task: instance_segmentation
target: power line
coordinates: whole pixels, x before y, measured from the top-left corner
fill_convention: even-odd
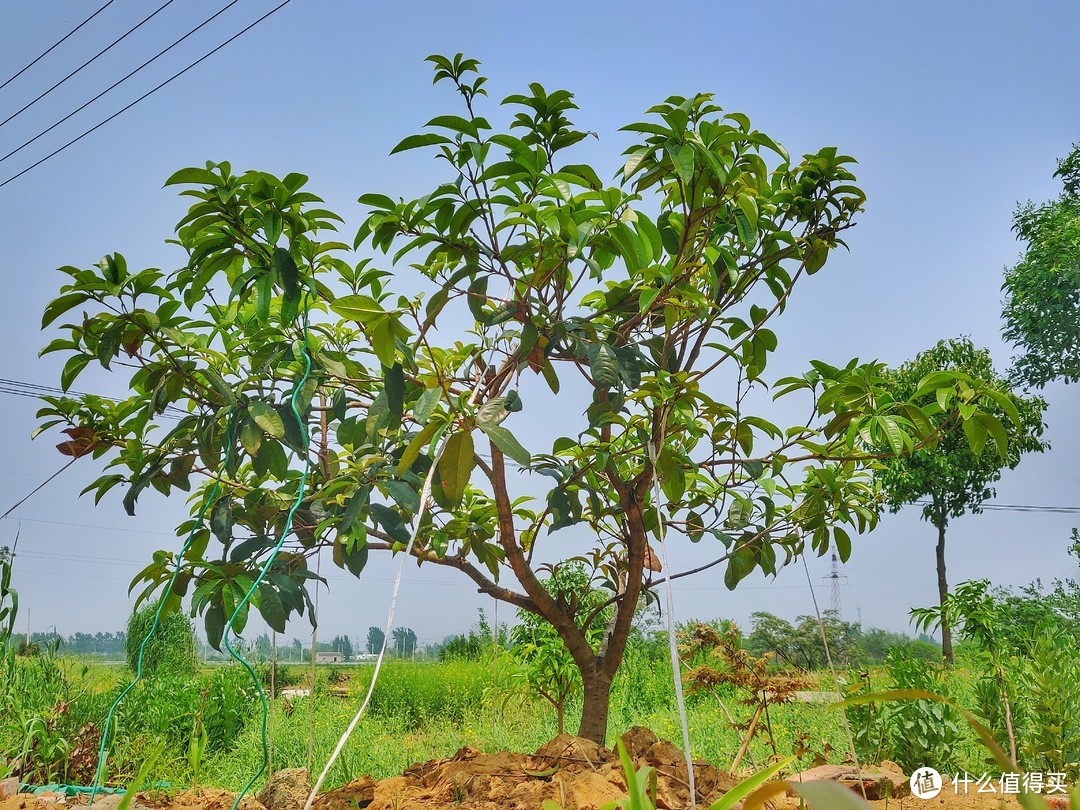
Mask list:
[[[38,102],[107,52],[175,1],[176,0],[166,0],[166,2],[141,21],[95,55],[40,94],[21,108],[0,122],[0,128]]]
[[[0,516],[0,520],[5,519],[15,510],[67,469],[77,460],[78,456],[74,456],[58,470],[52,474],[36,487],[28,494],[18,501]]]
[[[47,395],[55,395],[84,397],[95,397],[117,403],[123,400],[105,395],[69,390],[65,391],[61,388],[24,381],[0,378],[0,394],[7,394],[39,399]],[[161,416],[167,418],[177,419],[190,415],[188,411],[175,406],[166,406]]]
[[[186,73],[218,51],[225,47],[288,4],[292,0],[284,0],[282,2],[232,37],[205,54],[201,57],[139,97],[118,111],[21,171],[0,183],[0,189],[60,153],[119,116],[149,96],[153,94]]]
[[[986,503],[979,507],[980,511],[1004,511],[1027,512],[1041,512],[1071,514],[1080,513],[1080,506],[1037,505]],[[924,506],[931,504],[927,501],[915,501],[914,505]]]
[[[29,63],[0,85],[1,90],[29,69],[97,16],[112,4],[115,0],[108,0],[105,4],[87,18],[81,23],[57,41]]]
[[[228,4],[149,59],[67,115],[0,158],[0,162],[3,162],[65,122],[137,73],[139,72],[212,21],[238,2],[240,0],[232,0]]]

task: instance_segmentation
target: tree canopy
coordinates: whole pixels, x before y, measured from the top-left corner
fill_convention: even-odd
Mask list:
[[[1012,392],[1008,381],[995,371],[989,351],[975,347],[968,337],[940,342],[889,373],[887,386],[898,399],[910,398],[928,376],[941,372],[957,371],[995,384],[1006,395],[1002,401],[987,406],[985,414],[967,420],[960,431],[947,431],[947,422],[955,416],[944,410],[929,415],[933,428],[943,434],[936,444],[885,461],[879,474],[890,509],[895,512],[907,504],[925,500],[922,506],[922,518],[937,526],[968,511],[978,512],[982,503],[994,495],[992,484],[999,480],[1004,469],[1015,469],[1024,453],[1044,451],[1049,445],[1042,441],[1046,403],[1041,397]]]
[[[1004,337],[1022,352],[1013,361],[1017,379],[1039,388],[1057,378],[1069,383],[1080,380],[1080,144],[1075,144],[1070,154],[1059,162],[1054,176],[1061,179],[1064,189],[1057,199],[1039,204],[1029,202],[1020,206],[1014,214],[1013,229],[1025,246],[1024,256],[1015,266],[1006,269],[1003,287],[1006,296],[1003,307]]]
[[[82,310],[44,351],[67,355],[60,383],[66,391],[92,361],[122,377],[131,395],[118,403],[95,396],[48,396],[40,428],[65,427],[64,454],[105,458],[107,473],[88,487],[97,500],[121,484],[128,513],[148,490],[192,492],[192,519],[177,528],[195,540],[182,557],[163,550],[135,580],[149,592],[164,588],[177,564],[182,570],[166,598],[177,606],[186,594],[216,645],[235,611],[234,631],[242,631],[247,598],[279,632],[289,617],[311,611],[309,557],[330,546],[337,565],[359,575],[371,551],[386,550],[461,570],[482,592],[544,617],[564,641],[585,682],[581,735],[603,739],[611,681],[624,653],[639,596],[660,580],[650,544],[666,527],[694,542],[708,541],[730,588],[757,569],[770,575],[805,551],[850,553],[850,533],[872,529],[879,517],[870,467],[879,454],[905,453],[941,439],[926,413],[947,411],[951,428],[977,418],[997,438],[983,405],[1006,399],[994,386],[962,373],[933,375],[906,400],[889,395],[880,363],[816,363],[804,376],[775,381],[775,396],[803,398],[806,417],[787,427],[749,409],[749,393],[769,388],[766,370],[778,339],[768,324],[787,309],[795,285],[820,271],[864,204],[848,156],[831,146],[795,159],[740,112],[725,112],[708,94],[669,97],[624,129],[634,138],[610,181],[569,155],[590,133],[575,128],[573,95],[533,84],[494,110],[509,122],[496,127],[477,110],[487,92],[476,59],[431,56],[436,81],[455,87],[462,113],[438,115],[392,151],[423,149],[440,160],[443,182],[414,200],[369,192],[358,199],[369,211],[350,246],[334,237],[341,218],[324,207],[301,174],[235,173],[227,161],[180,170],[167,181],[194,202],[175,232],[187,259],[176,271],[130,268],[118,253],[89,269],[66,267],[67,285],[45,311],[43,326]],[[537,577],[543,558],[580,557],[612,596],[611,616],[597,645]]]

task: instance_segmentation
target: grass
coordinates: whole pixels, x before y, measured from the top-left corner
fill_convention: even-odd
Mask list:
[[[367,773],[377,778],[397,775],[413,763],[452,755],[464,745],[486,750],[533,751],[556,734],[555,716],[548,706],[508,678],[505,666],[497,683],[490,664],[469,661],[430,663],[391,660],[384,666],[369,709],[326,782],[326,789],[339,786]],[[196,677],[149,683],[133,692],[122,715],[110,764],[110,784],[126,784],[162,739],[165,749],[147,778],[180,787],[188,786],[197,765],[201,784],[239,790],[262,762],[257,704],[237,667],[204,667]],[[310,739],[314,770],[320,771],[367,689],[372,666],[349,667],[319,667],[314,698],[276,699],[271,719],[273,769],[308,766]],[[614,684],[609,727],[609,742],[634,725],[646,725],[663,738],[679,741],[681,733],[672,695],[670,665],[631,656]],[[783,756],[802,751],[802,765],[809,765],[815,752],[834,762],[846,758],[849,747],[840,712],[821,704],[792,703],[770,707],[770,721],[778,752]],[[694,756],[726,769],[741,741],[713,694],[701,694],[689,699],[691,742]],[[65,660],[57,666],[78,679],[82,693],[70,709],[100,726],[109,699],[130,676],[125,667],[88,666]],[[200,712],[213,734],[199,763],[189,759],[189,742]],[[751,712],[730,689],[719,696],[738,721],[745,721]],[[759,765],[768,761],[772,751],[761,739],[751,749]],[[307,666],[283,668],[285,676],[306,685]],[[966,754],[974,766],[984,755],[972,737]],[[967,676],[955,674],[962,693]],[[331,685],[345,689],[342,697],[331,692]],[[576,706],[567,715],[573,728]]]

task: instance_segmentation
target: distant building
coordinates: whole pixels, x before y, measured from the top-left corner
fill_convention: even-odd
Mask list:
[[[344,656],[339,651],[317,651],[315,659],[316,663],[340,663],[344,661]]]

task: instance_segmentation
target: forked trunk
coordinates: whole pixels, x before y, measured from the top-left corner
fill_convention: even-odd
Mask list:
[[[583,686],[583,704],[581,720],[578,731],[578,736],[595,742],[601,745],[605,744],[609,714],[610,694],[613,679],[599,668],[594,668],[588,673],[582,672]]]

